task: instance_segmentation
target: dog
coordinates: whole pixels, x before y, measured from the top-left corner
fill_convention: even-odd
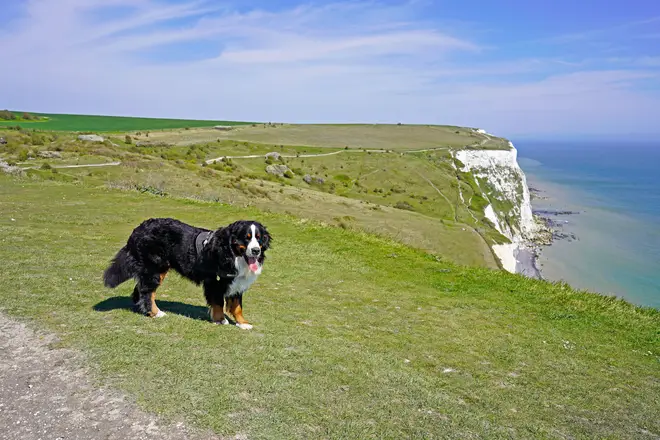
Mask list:
[[[143,222],[132,231],[125,246],[118,251],[103,274],[104,286],[114,288],[133,277],[137,281],[132,296],[136,310],[144,315],[155,318],[162,318],[166,314],[157,308],[154,294],[170,269],[198,285],[202,284],[212,323],[229,325],[224,306],[239,328],[248,330],[253,327],[243,316],[242,296],[261,274],[272,237],[263,224],[257,221],[239,220],[215,231],[193,226],[173,218],[151,218]]]

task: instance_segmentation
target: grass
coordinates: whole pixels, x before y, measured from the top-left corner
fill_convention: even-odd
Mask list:
[[[450,126],[420,125],[357,124],[353,125],[309,124],[295,124],[271,125],[256,124],[243,126],[235,130],[221,132],[206,129],[192,130],[188,132],[174,131],[153,134],[152,138],[172,143],[185,144],[209,142],[219,138],[261,143],[306,146],[341,149],[347,147],[352,148],[406,150],[446,147],[460,148],[470,145],[480,145],[480,148],[509,149],[508,142],[500,138],[489,138],[468,128]]]
[[[576,291],[563,284],[551,284],[501,272],[440,262],[426,253],[373,236],[258,210],[61,183],[0,176],[0,257],[4,263],[0,286],[0,309],[59,333],[63,345],[85,350],[99,382],[115,386],[136,398],[139,405],[168,417],[177,415],[227,436],[242,434],[252,439],[295,438],[653,438],[660,435],[660,313],[611,298]],[[263,275],[245,297],[246,315],[256,327],[252,332],[209,324],[200,289],[172,274],[157,293],[160,307],[170,313],[164,320],[149,320],[127,310],[131,284],[110,292],[101,285],[102,270],[136,224],[150,216],[172,216],[210,228],[240,218],[257,218],[267,225],[276,239]]]
[[[176,129],[199,127],[211,127],[217,125],[236,125],[247,124],[247,122],[201,120],[147,118],[111,116],[32,113],[36,116],[48,119],[36,121],[0,121],[0,127],[13,127],[17,125],[27,128],[33,128],[41,130],[60,131],[96,132],[113,132]]]
[[[262,155],[272,150],[291,155],[327,152],[324,148],[268,145],[226,140],[188,146],[137,146],[122,144],[123,136],[111,137],[103,144],[90,144],[76,140],[74,136],[60,134],[53,140],[53,135],[45,135],[44,145],[30,145],[35,134],[7,131],[8,144],[0,149],[0,155],[10,161],[39,166],[44,160],[26,158],[44,150],[59,150],[64,159],[45,159],[53,168],[66,164],[122,161],[119,167],[59,169],[57,174],[36,170],[29,173],[47,180],[74,181],[88,185],[128,188],[152,188],[161,193],[240,205],[251,205],[259,208],[385,235],[407,244],[432,252],[457,263],[497,268],[498,264],[488,244],[502,239],[490,225],[475,222],[467,207],[459,201],[455,172],[449,164],[450,156],[447,150],[402,155],[398,153],[367,153],[357,150],[338,150],[342,154],[312,158],[285,158],[286,163],[297,173],[292,179],[279,179],[267,174],[263,157],[252,159],[233,159],[230,165],[223,163],[201,167],[205,160],[223,155]],[[308,184],[303,179],[305,174],[325,179],[323,184]],[[424,178],[443,190],[440,195]]]

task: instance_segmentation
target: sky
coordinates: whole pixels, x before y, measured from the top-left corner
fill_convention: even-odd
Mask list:
[[[660,1],[654,0],[468,0],[450,1],[410,0],[321,1],[267,0],[0,0],[0,108],[37,112],[309,123],[397,123],[444,124],[478,127],[502,136],[660,135]]]

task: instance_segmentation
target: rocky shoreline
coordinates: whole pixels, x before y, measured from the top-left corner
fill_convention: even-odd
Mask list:
[[[540,253],[544,247],[550,246],[556,241],[562,240],[575,241],[580,239],[574,233],[565,231],[564,226],[570,223],[563,217],[581,214],[579,211],[559,210],[540,209],[532,211],[539,227],[539,232],[534,238],[528,249],[520,249],[516,258],[518,266],[516,272],[532,278],[543,279],[542,269],[538,267],[538,260]],[[530,187],[529,189],[532,199],[538,199],[542,200],[548,198],[542,195],[543,191],[536,188]]]

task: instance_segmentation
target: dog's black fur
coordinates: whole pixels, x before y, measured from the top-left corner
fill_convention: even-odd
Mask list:
[[[152,296],[170,268],[197,285],[203,284],[204,292],[207,302],[211,306],[219,306],[221,310],[237,271],[235,263],[237,257],[247,260],[246,249],[251,231],[251,225],[255,225],[257,241],[261,250],[257,260],[260,265],[264,264],[266,250],[270,247],[271,236],[263,225],[256,221],[241,220],[213,231],[193,226],[171,218],[153,218],[145,221],[133,230],[125,246],[119,250],[109,267],[104,271],[104,286],[114,288],[131,278],[135,278],[137,282],[132,296],[134,304],[139,312],[153,317],[158,311]],[[197,237],[204,233],[209,233],[208,240],[198,253]],[[242,292],[238,292],[238,300],[242,303]]]

